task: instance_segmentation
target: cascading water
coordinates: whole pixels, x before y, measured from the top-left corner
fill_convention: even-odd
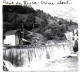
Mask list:
[[[14,58],[18,53],[18,57],[19,59],[23,59],[23,65],[26,66],[34,66],[35,63],[36,66],[40,66],[41,64],[51,60],[54,60],[62,57],[71,55],[72,49],[72,45],[68,43],[69,44],[58,44],[60,43],[50,45],[49,44],[39,48],[25,48],[21,49],[23,48],[19,49],[14,49],[16,48],[9,49],[5,49],[3,55],[8,58],[10,51],[12,56],[13,54]],[[14,65],[14,60],[13,63]],[[5,59],[6,61],[6,58]]]

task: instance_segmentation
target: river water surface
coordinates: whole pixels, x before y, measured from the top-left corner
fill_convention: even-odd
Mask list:
[[[78,56],[73,56],[71,57],[66,57],[54,60],[50,60],[50,61],[43,63],[45,62],[41,63],[42,62],[36,63],[36,62],[32,65],[28,66],[30,67],[25,66],[21,67],[15,67],[12,65],[11,65],[7,62],[8,65],[5,66],[9,69],[9,71],[21,72],[25,72],[23,71],[28,72],[78,72]]]
[[[69,58],[66,57],[58,60],[52,61],[51,60],[48,64],[47,62],[44,67],[38,69],[40,69],[39,71],[36,66],[36,69],[38,70],[29,71],[32,72],[78,72],[78,56],[74,56]]]

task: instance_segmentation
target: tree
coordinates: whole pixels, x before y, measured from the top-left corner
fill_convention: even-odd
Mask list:
[[[66,30],[66,26],[64,25],[60,25],[56,23],[57,24],[52,24],[48,25],[48,26],[44,33],[45,37],[48,37],[46,38],[50,40],[51,39],[58,40],[62,40],[66,39],[65,34],[64,34]]]
[[[34,28],[35,20],[35,15],[33,13],[29,15],[28,18],[29,19],[25,19],[27,20],[24,22],[25,27],[26,25],[27,30],[32,30]]]

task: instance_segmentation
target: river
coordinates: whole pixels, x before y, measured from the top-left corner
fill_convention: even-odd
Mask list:
[[[38,69],[38,66],[36,69],[38,70],[29,71],[32,72],[78,72],[78,56],[72,56],[74,57],[67,58],[67,57],[59,59],[54,61],[50,61],[50,62],[45,64],[44,67]]]
[[[26,67],[27,66],[19,67],[14,67],[9,65],[9,68],[8,66],[6,67],[10,70],[8,71],[16,71],[20,72],[18,71],[22,72],[20,71],[24,72],[22,71],[31,72],[78,72],[78,56],[73,56],[69,58],[66,58],[68,57],[58,59],[51,61],[49,61],[41,66],[42,65],[37,64],[39,65],[36,65],[37,63],[32,66]]]

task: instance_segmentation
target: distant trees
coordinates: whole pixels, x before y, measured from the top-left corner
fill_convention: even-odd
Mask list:
[[[32,30],[34,26],[35,22],[35,16],[32,12],[32,14],[30,14],[24,23],[24,24],[28,30]]]
[[[58,40],[62,40],[66,39],[64,34],[68,29],[68,27],[73,25],[77,25],[77,23],[72,21],[68,22],[70,21],[65,20],[62,18],[54,17],[49,14],[46,13],[41,10],[37,10],[35,11],[32,7],[28,7],[18,6],[14,5],[16,6],[3,6],[3,29],[4,33],[9,30],[19,29],[23,26],[21,25],[24,24],[24,29],[28,29],[27,30],[42,34],[43,35],[44,35],[47,40],[54,39]]]
[[[9,12],[10,13],[14,13],[14,12],[18,14],[26,14],[35,13],[36,15],[36,11],[31,7],[18,5],[3,5],[3,11],[4,13]]]
[[[41,10],[37,10],[36,13],[37,11],[37,16],[43,19],[42,23],[41,21],[41,27],[44,29],[47,25],[48,27],[48,19],[47,21],[48,17],[47,19],[48,15],[46,13]]]
[[[65,40],[66,38],[65,34],[64,33],[68,30],[69,30],[68,26],[69,27],[73,25],[77,25],[77,23],[76,23],[71,20],[70,21],[70,22],[62,18],[54,17],[53,17],[50,15],[46,13],[41,10],[37,10],[37,16],[43,19],[42,23],[41,24],[40,29],[37,31],[42,34],[46,37],[46,39],[50,40],[51,39],[61,40]]]
[[[9,6],[4,5],[3,8],[3,25],[4,33],[9,30],[20,29],[21,28],[21,24],[23,23],[25,28],[29,30],[30,28],[30,31],[33,27],[34,22],[35,24],[35,18],[36,12],[32,7],[28,7],[17,5],[10,5],[12,6],[8,5]],[[22,17],[18,15],[21,14],[26,14],[24,15],[29,14],[28,18],[24,20],[25,17]],[[24,22],[21,23],[22,20]],[[25,22],[25,20],[26,20],[26,21]]]
[[[48,26],[48,28],[44,33],[45,36],[49,39],[51,39],[62,40],[66,39],[64,34],[66,30],[66,29],[63,25],[55,24],[57,25],[52,24]]]
[[[17,6],[17,8],[16,13],[21,14],[28,14],[32,13],[36,14],[36,12],[32,7],[24,6]]]
[[[3,19],[3,33],[4,33],[9,30],[19,29],[19,23],[18,22],[20,21],[17,20],[18,16],[16,13],[11,14],[7,13],[7,15],[6,19]],[[3,16],[4,14],[5,14],[4,12]],[[4,18],[5,17],[3,17],[3,18]]]

